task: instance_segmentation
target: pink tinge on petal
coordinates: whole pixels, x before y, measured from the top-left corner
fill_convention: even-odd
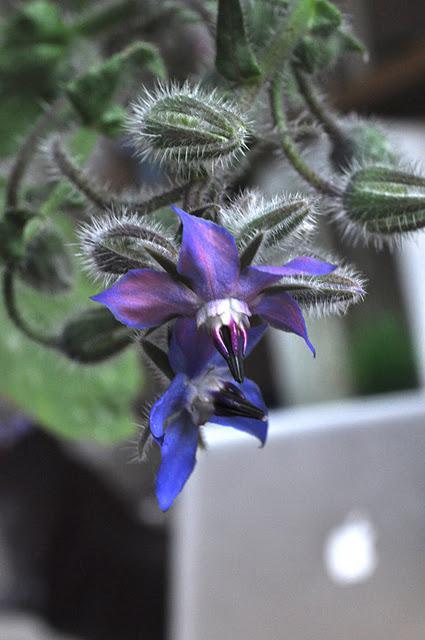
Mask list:
[[[199,305],[199,301],[195,293],[183,284],[175,281],[165,272],[160,272],[149,269],[130,270],[111,287],[98,295],[92,297],[92,299],[107,306],[119,321],[128,326],[141,329],[157,326],[176,316],[194,316]]]
[[[291,332],[303,338],[315,357],[315,349],[308,337],[305,321],[300,308],[293,298],[287,292],[272,293],[270,292],[263,295],[259,302],[253,307],[253,313],[258,314],[261,318],[272,326],[286,332]]]
[[[205,301],[224,298],[231,293],[237,282],[239,275],[239,256],[234,238],[226,229],[212,222],[191,215],[176,207],[172,207],[183,223],[183,231],[182,244],[179,256],[178,270],[181,275],[188,279],[195,292]]]

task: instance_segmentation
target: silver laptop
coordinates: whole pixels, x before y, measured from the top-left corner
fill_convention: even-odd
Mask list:
[[[197,468],[174,512],[170,640],[423,640],[425,636],[425,395],[413,393],[277,412],[272,416],[269,441],[262,450],[251,439],[227,429],[212,427],[208,430],[209,450],[200,456]]]

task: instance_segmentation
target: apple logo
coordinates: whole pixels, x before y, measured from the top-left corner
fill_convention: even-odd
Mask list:
[[[371,578],[378,565],[378,558],[376,546],[377,537],[375,528],[366,516],[358,512],[351,512],[346,518],[342,524],[331,530],[326,540],[323,554],[326,571],[331,580],[341,586],[362,583]]]

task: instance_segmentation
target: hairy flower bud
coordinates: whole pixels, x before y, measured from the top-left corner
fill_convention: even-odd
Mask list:
[[[133,107],[133,112],[128,121],[128,129],[134,144],[143,158],[150,158],[166,165],[175,171],[186,173],[213,168],[216,164],[226,165],[245,150],[248,133],[248,124],[246,119],[233,104],[218,96],[215,90],[209,93],[203,89],[186,84],[180,88],[174,85],[160,86],[152,93],[145,93]]]
[[[124,210],[120,213],[113,213],[95,218],[81,228],[79,234],[82,252],[89,273],[96,278],[105,278],[122,275],[131,269],[137,269],[155,266],[155,261],[152,257],[152,253],[172,262],[177,259],[175,243],[161,224],[144,219],[134,214],[128,213]]]
[[[370,239],[375,240],[378,244],[399,237],[403,233],[415,231],[425,226],[425,178],[396,169],[377,166],[369,166],[354,171],[349,178],[342,197],[343,205],[343,211],[338,217],[348,233],[354,238],[362,235],[366,242]]]
[[[73,276],[72,260],[67,247],[61,235],[44,221],[34,217],[26,226],[24,232],[24,249],[23,256],[17,267],[17,272],[22,280],[37,290],[53,294],[66,291],[72,286]]]
[[[128,329],[115,319],[113,315],[105,308],[91,308],[85,310],[65,325],[59,340],[59,347],[64,355],[80,363],[93,363],[102,361],[120,352],[132,342],[131,333]]]
[[[367,161],[373,163],[384,163],[393,164],[395,161],[395,155],[391,145],[383,132],[376,127],[368,124],[360,122],[341,131],[341,136],[334,140],[330,155],[330,160],[333,167],[337,172],[344,172],[356,162]]]
[[[299,195],[289,196],[282,194],[268,200],[256,191],[247,191],[229,205],[221,210],[221,214],[224,225],[235,234],[239,246],[244,249],[251,243],[252,239],[261,234],[262,238],[260,253],[270,252],[273,248],[289,248],[301,241],[306,241],[314,229],[314,204],[309,198]]]
[[[348,265],[341,265],[332,273],[312,279],[303,277],[293,278],[292,282],[285,287],[287,291],[303,310],[311,315],[320,317],[330,315],[343,315],[351,305],[361,302],[366,295],[364,278],[354,269]]]

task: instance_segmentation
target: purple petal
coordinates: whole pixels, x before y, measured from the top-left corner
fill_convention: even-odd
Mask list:
[[[303,256],[295,258],[282,266],[276,266],[260,265],[247,267],[242,273],[238,285],[238,295],[244,300],[250,302],[266,288],[275,284],[283,277],[287,277],[305,275],[327,275],[336,269],[335,265],[313,258]]]
[[[141,329],[157,326],[176,316],[189,316],[195,314],[199,302],[195,294],[186,286],[174,281],[166,272],[159,272],[149,269],[142,269],[138,270],[132,270],[122,277],[110,288],[92,297],[92,300],[97,301],[107,306],[118,320],[128,326]]]
[[[249,418],[239,417],[213,416],[210,421],[215,424],[231,427],[241,431],[245,432],[258,438],[264,447],[267,436],[268,425],[267,421],[263,421]],[[249,401],[262,409],[267,415],[267,409],[262,397],[260,389],[253,381],[246,379],[242,384],[237,385],[241,390]]]
[[[196,463],[196,454],[198,442],[198,430],[186,411],[168,425],[161,448],[161,464],[158,472],[156,486],[156,494],[160,508],[164,511],[170,507],[182,489],[193,470]]]
[[[281,330],[294,333],[304,339],[315,356],[315,350],[308,337],[307,330],[303,316],[299,306],[288,293],[284,292],[274,293],[270,292],[263,295],[259,302],[252,309],[254,313],[259,315],[272,326]]]
[[[197,293],[204,301],[223,298],[230,294],[234,287],[239,276],[239,259],[238,252],[234,238],[226,229],[212,222],[191,215],[176,207],[172,207],[183,223],[183,237],[179,257],[178,270],[181,275],[187,278]]]
[[[182,372],[186,374],[190,377],[194,377],[202,371],[211,359],[217,352],[214,346],[212,339],[203,327],[197,329],[195,320],[188,318],[181,318],[176,321],[174,325],[168,355],[170,364],[175,373]],[[223,358],[220,356],[221,364],[225,364]]]
[[[234,296],[248,303],[252,302],[264,289],[280,281],[283,275],[272,274],[260,270],[256,267],[249,266],[243,270],[240,276]]]
[[[153,406],[150,413],[149,422],[151,432],[155,438],[162,438],[167,427],[167,421],[175,414],[181,412],[184,408],[184,401],[187,388],[186,383],[187,379],[186,376],[180,373],[175,377],[170,385],[165,392]]]
[[[278,273],[280,269],[283,275],[326,275],[332,272],[337,268],[336,265],[314,258],[306,256],[302,256],[292,259],[281,267],[261,267],[263,266],[256,267],[262,270],[267,269],[271,270],[270,273],[274,272]]]

